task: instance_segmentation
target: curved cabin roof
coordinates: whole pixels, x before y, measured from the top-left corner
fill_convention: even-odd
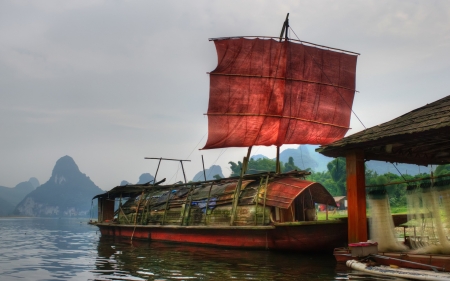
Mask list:
[[[445,164],[450,163],[450,96],[448,96],[407,113],[390,121],[367,129],[349,136],[325,146],[322,146],[316,150],[325,156],[334,157],[345,157],[348,151],[355,150],[363,150],[365,160],[374,160],[415,164],[421,165],[436,164]]]
[[[288,178],[275,179],[273,182],[269,183],[269,186],[266,198],[266,205],[271,206],[277,207],[285,209],[289,208],[292,203],[296,197],[298,197],[301,193],[305,192],[310,195],[312,199],[315,203],[331,205],[332,206],[336,206],[336,202],[328,191],[320,183],[288,177]]]
[[[219,181],[214,181],[162,186],[140,185],[117,186],[108,192],[98,195],[93,198],[105,198],[136,197],[136,199],[143,194],[151,207],[156,210],[165,208],[168,196],[169,208],[176,208],[187,202],[188,195],[193,204],[197,204],[203,208],[208,204],[210,206],[231,204],[234,197],[235,190],[238,183],[238,179],[223,179]],[[239,205],[254,205],[258,199],[259,204],[264,204],[264,196],[266,199],[266,206],[271,206],[286,209],[290,207],[293,202],[299,195],[304,194],[315,203],[324,204],[335,206],[336,204],[332,196],[321,184],[301,179],[294,176],[296,174],[289,173],[278,175],[269,173],[268,190],[264,195],[266,175],[259,175],[256,179],[254,175],[249,178],[242,181],[241,193],[239,199]]]

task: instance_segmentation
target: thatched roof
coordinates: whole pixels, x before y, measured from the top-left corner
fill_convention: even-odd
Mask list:
[[[439,100],[414,110],[390,121],[367,129],[320,148],[316,150],[326,156],[335,157],[345,157],[347,151],[358,149],[364,150],[365,160],[378,160],[392,162],[407,163],[423,165],[434,164],[445,164],[450,163],[450,95]],[[382,108],[379,113],[382,114]]]
[[[92,199],[99,198],[106,198],[110,199],[130,197],[136,198],[142,195],[146,198],[151,201],[152,209],[165,208],[165,204],[169,203],[169,207],[178,207],[187,202],[187,196],[194,203],[205,203],[208,198],[216,205],[232,204],[235,192],[239,179],[237,178],[224,179],[201,182],[182,184],[152,186],[148,184],[140,185],[136,185],[118,186],[107,192],[96,196]],[[264,200],[266,205],[287,209],[298,196],[304,192],[313,202],[321,204],[327,204],[331,206],[336,206],[332,196],[321,184],[309,181],[303,179],[305,175],[310,173],[303,171],[292,171],[287,173],[279,174],[272,173],[255,175],[246,175],[243,180],[241,190],[239,202],[240,205],[255,205],[257,200],[261,205]],[[269,175],[267,193],[267,195],[260,191],[263,180]]]

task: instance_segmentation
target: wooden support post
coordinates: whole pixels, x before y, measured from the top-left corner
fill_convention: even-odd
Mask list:
[[[207,200],[205,210],[205,225],[207,225],[207,220],[208,210],[211,194],[212,189],[214,182],[211,182],[211,186],[210,186]]]
[[[269,174],[268,174],[266,178],[264,194],[263,206],[263,210],[262,225],[266,224],[265,223],[265,213],[266,201],[268,188]]]
[[[162,225],[164,225],[168,209],[169,202],[171,194],[171,189],[169,189],[168,193],[168,197],[167,197],[164,211],[163,218],[161,224]]]
[[[255,198],[255,227],[257,224],[257,217],[259,201],[259,195],[260,189],[263,183],[264,178],[262,176],[260,179],[260,183],[257,189],[256,195]]]
[[[367,228],[366,201],[365,182],[365,176],[364,153],[362,150],[353,150],[348,152],[347,151],[346,160],[347,182],[348,217],[348,242],[351,243],[367,241],[368,237]]]
[[[122,195],[121,193],[119,203],[119,208],[118,217],[117,220],[119,224],[120,222],[120,212],[122,205]]]
[[[234,192],[233,199],[232,207],[230,217],[230,225],[234,225],[235,215],[236,217],[236,211],[240,195],[241,191],[242,180],[248,163],[248,158],[246,157],[244,157],[239,179]]]
[[[280,146],[277,146],[276,155],[276,173],[279,174],[281,173],[280,160]]]
[[[192,194],[194,187],[195,186],[191,185],[189,191],[186,196],[183,213],[181,221],[181,225],[188,225],[189,224],[190,206],[191,208],[192,198]],[[187,212],[187,217],[186,224],[185,223],[186,214]]]

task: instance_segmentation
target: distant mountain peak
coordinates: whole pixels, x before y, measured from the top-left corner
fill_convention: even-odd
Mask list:
[[[59,175],[63,175],[77,173],[81,173],[77,165],[73,159],[72,157],[66,155],[57,160],[52,172],[52,177],[55,177]]]
[[[211,180],[215,179],[214,176],[219,175],[219,177],[224,178],[221,167],[218,165],[212,165],[209,169],[205,169],[205,174],[203,171],[198,172],[195,176],[194,176],[192,181],[196,182],[199,181],[204,181],[205,179],[205,175],[206,173],[206,180]]]
[[[260,154],[255,154],[257,155],[253,155],[249,158],[256,160],[261,159],[268,159],[268,157],[264,155]]]
[[[142,184],[149,183],[149,182],[153,183],[154,177],[149,173],[143,173],[139,178],[139,180],[137,184]]]
[[[72,216],[77,215],[85,216],[89,214],[92,197],[103,192],[100,188],[95,185],[86,175],[81,172],[72,157],[68,156],[64,156],[57,160],[52,172],[52,175],[48,181],[37,188],[26,196],[16,207],[15,213],[19,215],[34,216]],[[31,183],[27,182],[26,183],[31,186]]]
[[[37,178],[33,177],[31,177],[28,181],[34,188],[38,188],[36,187],[40,186],[40,183]]]

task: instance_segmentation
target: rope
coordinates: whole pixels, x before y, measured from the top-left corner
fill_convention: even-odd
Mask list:
[[[200,140],[195,146],[186,158],[186,160],[187,158],[188,160],[191,155],[199,145],[206,135],[208,133],[205,133]],[[170,178],[168,182],[171,182],[174,177],[176,180],[176,176],[177,177],[180,167],[179,165],[176,171],[172,177]]]

